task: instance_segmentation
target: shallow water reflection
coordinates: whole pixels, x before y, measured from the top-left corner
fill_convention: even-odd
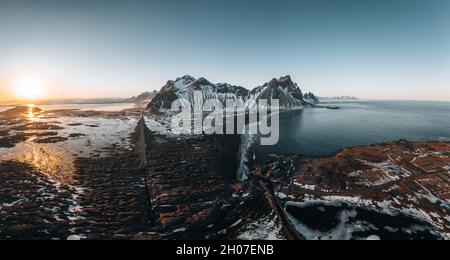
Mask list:
[[[32,165],[41,172],[63,183],[71,183],[75,172],[74,161],[78,158],[89,158],[106,156],[114,152],[114,149],[131,149],[130,136],[137,124],[138,119],[134,116],[110,116],[101,114],[97,116],[81,117],[58,116],[58,113],[49,114],[33,104],[29,104],[25,107],[17,108],[0,114],[0,161],[15,161],[22,162]]]

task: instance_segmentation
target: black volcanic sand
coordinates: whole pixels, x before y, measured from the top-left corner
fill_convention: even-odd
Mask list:
[[[241,228],[249,225],[256,219],[272,211],[266,202],[265,193],[259,186],[254,186],[250,183],[244,184],[236,181],[236,170],[227,162],[227,158],[236,158],[237,151],[233,149],[233,142],[239,144],[240,137],[223,138],[223,136],[201,136],[179,139],[163,137],[156,134],[151,134],[148,152],[148,187],[153,208],[152,219],[155,230],[163,234],[165,239],[234,239]],[[148,236],[143,238],[153,238]]]
[[[75,162],[76,172],[70,185],[62,185],[58,187],[46,176],[29,165],[12,161],[0,163],[0,239],[66,239],[74,234],[83,239],[203,239],[209,238],[224,239],[234,239],[242,228],[271,211],[265,200],[265,192],[257,187],[247,186],[237,182],[223,171],[219,151],[221,144],[217,140],[200,138],[192,140],[179,140],[161,153],[162,157],[151,157],[164,160],[166,164],[150,164],[150,168],[139,169],[140,161],[135,151],[110,149],[111,155],[104,157],[78,158]],[[183,157],[175,157],[169,161],[167,156],[184,150]],[[147,175],[155,166],[163,172]],[[172,232],[181,227],[186,227],[186,232]],[[147,187],[153,188],[151,192],[147,192]],[[176,165],[175,160],[183,159]],[[192,160],[187,163],[182,160]]]
[[[69,191],[63,187],[58,188],[48,180],[48,177],[37,171],[31,166],[23,163],[12,161],[0,162],[0,240],[9,239],[64,239],[70,235],[69,230],[69,222],[67,218],[71,197]]]
[[[36,143],[54,143],[63,142],[68,140],[68,138],[64,137],[59,137],[55,136],[57,137],[51,137],[36,139],[33,141]]]
[[[149,208],[145,188],[144,173],[137,168],[140,164],[137,155],[132,151],[121,149],[116,149],[117,145],[113,145],[108,149],[102,149],[88,158],[76,158],[74,162],[75,172],[69,183],[59,184],[29,164],[15,161],[0,161],[0,240],[9,239],[66,239],[70,236],[74,238],[101,239],[131,239],[148,230]],[[0,125],[4,128],[0,132],[0,147],[10,148],[33,137],[33,143],[54,143],[66,141],[70,138],[78,138],[85,135],[75,133],[66,137],[58,136],[58,132],[51,130],[58,130],[65,129],[54,122],[32,122],[28,117],[31,108],[25,107],[19,107],[0,113]],[[51,112],[60,116],[86,116],[86,113],[70,111]],[[125,113],[107,113],[91,111],[89,115],[119,117]],[[43,119],[43,111],[34,107],[31,111]],[[128,136],[124,136],[123,141],[127,141]]]
[[[22,125],[10,128],[13,130],[18,131],[40,130],[61,130],[65,129],[63,127],[52,124],[45,122],[29,122]]]
[[[25,134],[20,134],[18,135],[2,137],[0,139],[0,148],[11,148],[15,146],[17,144],[25,141],[29,139],[28,138]]]
[[[14,161],[0,162],[0,239],[66,239],[71,235],[77,235],[82,238],[93,239],[131,239],[148,229],[149,210],[145,189],[143,174],[135,165],[139,165],[137,157],[131,152],[125,151],[119,151],[112,155],[104,158],[86,159],[78,159],[75,163],[77,171],[73,185],[69,186],[63,185],[57,186],[49,180],[49,177],[35,170],[32,166]]]
[[[103,158],[89,159],[78,159],[75,164],[77,171],[75,178],[79,185],[87,189],[80,197],[82,208],[81,216],[85,217],[85,220],[80,220],[76,221],[76,227],[77,233],[86,234],[89,239],[131,239],[140,233],[148,230],[149,212],[149,208],[145,190],[144,172],[138,168],[139,162],[137,155],[132,152],[126,151],[117,151],[114,155]]]
[[[270,213],[272,208],[266,203],[266,192],[257,185],[240,183],[235,180],[237,151],[240,140],[239,136],[230,139],[225,136],[201,136],[197,138],[169,138],[152,134],[146,129],[148,137],[146,141],[148,165],[140,169],[142,163],[138,147],[132,150],[118,149],[116,144],[107,149],[101,149],[87,158],[76,158],[74,162],[75,171],[69,184],[55,184],[49,176],[38,171],[31,165],[13,161],[0,162],[0,239],[65,239],[69,238],[94,239],[235,239],[240,231],[257,219]],[[67,137],[58,136],[56,131],[64,128],[54,122],[42,123],[33,122],[28,119],[29,108],[17,108],[0,114],[0,123],[10,128],[0,133],[0,147],[10,147],[34,137],[33,143],[52,143],[65,141],[69,138],[77,138],[82,135],[74,134]],[[111,117],[130,116],[133,111],[108,113],[89,111],[60,110],[52,112],[53,118],[60,116],[100,116]],[[44,113],[36,108],[35,113]],[[129,137],[124,135],[123,142]]]

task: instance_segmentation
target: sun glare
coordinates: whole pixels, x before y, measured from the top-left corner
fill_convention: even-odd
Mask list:
[[[21,99],[34,100],[34,99],[43,98],[45,94],[45,88],[44,84],[40,81],[35,79],[22,79],[13,84],[13,88],[16,96]]]

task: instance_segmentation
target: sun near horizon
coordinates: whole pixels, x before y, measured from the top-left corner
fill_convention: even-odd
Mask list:
[[[9,102],[32,103],[36,100],[41,99],[46,99],[50,98],[50,89],[49,85],[47,81],[41,78],[32,76],[21,76],[11,80],[0,82],[0,102]]]
[[[44,82],[45,81],[35,78],[30,77],[26,77],[17,80],[12,83],[11,87],[14,95],[16,99],[33,101],[31,100],[42,99],[47,98],[47,94],[48,88]]]

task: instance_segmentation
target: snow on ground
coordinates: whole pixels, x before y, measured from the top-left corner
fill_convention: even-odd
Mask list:
[[[188,137],[193,135],[193,134],[182,128],[178,129],[173,129],[172,126],[171,117],[162,117],[156,118],[152,116],[148,115],[149,116],[144,116],[145,123],[147,127],[149,130],[158,134],[161,135],[171,138],[183,138]]]
[[[431,225],[439,230],[443,229],[445,225],[439,217],[439,214],[432,212],[428,213],[420,209],[415,208],[411,205],[406,208],[393,206],[394,204],[401,205],[395,198],[393,200],[375,201],[368,200],[357,197],[335,196],[325,196],[318,199],[311,196],[306,196],[302,202],[290,201],[286,202],[285,207],[292,206],[304,207],[314,205],[323,205],[339,207],[345,205],[351,205],[391,216],[397,216],[401,214],[405,215]],[[363,225],[367,227],[367,223],[360,223],[356,225],[350,224],[349,219],[353,217],[353,212],[349,212],[348,210],[344,210],[339,214],[338,223],[334,229],[329,232],[321,232],[311,229],[297,220],[297,219],[284,210],[289,219],[299,231],[303,235],[308,239],[340,239],[338,240],[355,239],[351,235],[352,232],[359,231],[364,231]],[[421,229],[423,227],[415,226],[411,226],[408,232],[414,232]],[[450,221],[448,217],[443,219],[450,223]],[[440,235],[445,238],[445,234]]]
[[[353,228],[348,223],[351,217],[353,217],[357,214],[356,211],[351,211],[343,210],[338,217],[338,222],[334,229],[333,229],[328,232],[321,232],[310,228],[302,223],[296,218],[290,214],[285,210],[285,213],[290,221],[303,236],[308,240],[348,240],[352,239]],[[307,204],[303,204],[294,202],[287,202],[286,206],[304,206]]]
[[[314,185],[306,185],[298,183],[294,181],[293,184],[296,186],[300,187],[302,189],[313,191],[317,190],[316,189],[316,186]]]
[[[276,192],[275,194],[279,199],[283,200],[287,198],[288,196],[285,194],[281,192]]]
[[[283,240],[285,239],[282,233],[282,224],[278,223],[277,218],[273,212],[271,215],[265,216],[252,223],[239,235],[238,235],[237,239],[242,240]]]
[[[179,233],[186,232],[187,228],[183,227],[173,230],[173,233]]]
[[[195,79],[193,77],[189,76],[185,76],[185,77],[177,79],[174,83],[174,87],[179,90],[185,90]]]
[[[150,131],[155,132],[162,135],[167,135],[171,133],[169,126],[163,124],[149,117],[145,117],[144,119],[147,127]]]

